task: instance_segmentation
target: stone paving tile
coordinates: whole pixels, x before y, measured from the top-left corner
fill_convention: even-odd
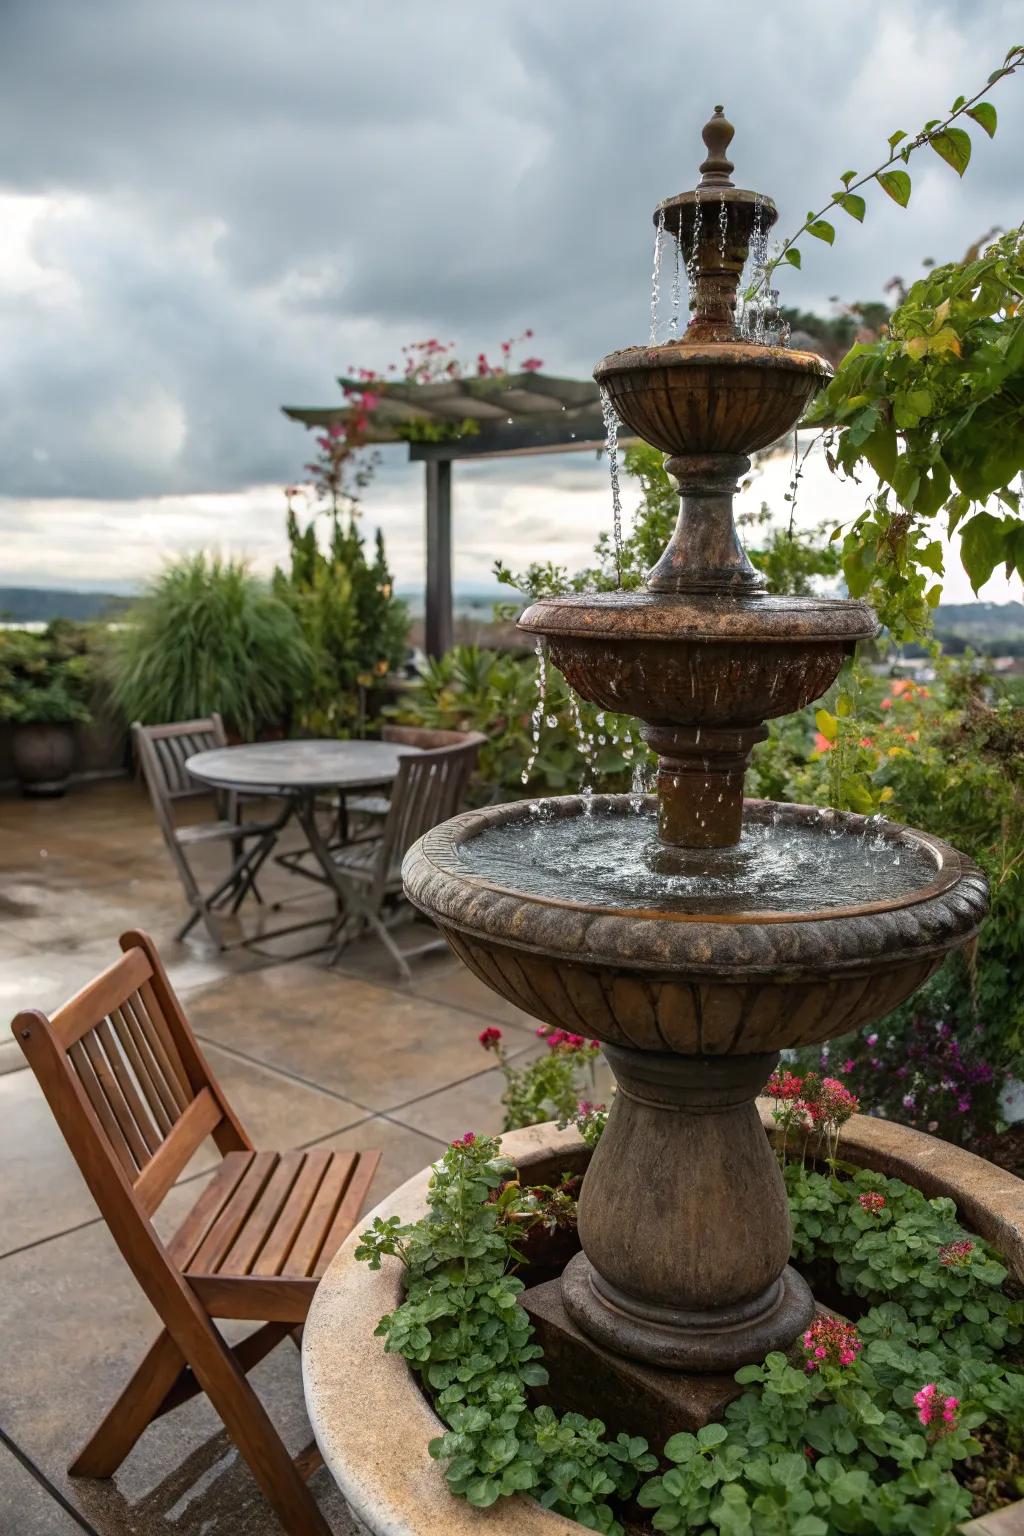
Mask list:
[[[102,1536],[280,1536],[280,1529],[245,1465],[228,1440],[212,1407],[200,1396],[149,1427],[112,1482],[69,1479],[64,1468],[115,1397],[153,1337],[158,1322],[102,1225],[96,1225],[0,1261],[0,1334],[18,1346],[5,1350],[5,1368],[0,1381],[0,1421],[23,1451]],[[299,1353],[285,1340],[250,1377],[290,1450],[297,1453],[311,1438],[302,1398]],[[340,1494],[323,1471],[310,1484],[337,1536],[349,1536],[354,1529]],[[175,1190],[166,1203],[181,1208],[186,1191]]]
[[[474,975],[455,956],[448,956],[445,969],[438,968],[426,974],[415,973],[412,988],[417,995],[448,1006],[466,1009],[500,1026],[523,1030],[533,1034],[537,1026],[537,1020],[512,1003],[502,998]]]
[[[338,974],[307,961],[251,973],[189,995],[189,1017],[199,1036],[338,1092],[377,1112],[487,1069],[476,1038],[488,1020],[423,1001],[412,994]]]
[[[99,1217],[95,1206],[31,1071],[0,1078],[0,1249],[4,1253],[51,1237]],[[365,1117],[365,1111],[348,1101],[208,1046],[207,1054],[214,1073],[256,1146],[278,1151],[318,1140]],[[208,1139],[182,1176],[187,1179],[217,1162],[217,1152]]]
[[[0,1530],[12,1536],[81,1536],[85,1527],[67,1513],[53,1496],[11,1452],[0,1444]]]

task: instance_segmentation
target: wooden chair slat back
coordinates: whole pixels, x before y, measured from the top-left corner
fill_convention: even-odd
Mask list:
[[[399,870],[405,854],[417,839],[432,828],[455,814],[461,807],[484,737],[474,732],[460,744],[402,758],[392,790],[383,832],[378,877],[381,882],[393,877]]]
[[[145,1215],[151,1214],[202,1141],[212,1133],[224,1149],[247,1147],[248,1141],[207,1067],[152,945],[143,935],[129,934],[123,937],[124,955],[47,1020],[41,1014],[30,1017],[45,1027],[54,1047],[48,1054],[59,1063],[60,1071],[76,1080],[94,1113],[93,1150],[117,1166],[134,1189]],[[81,1099],[58,1090],[56,1100],[42,1083],[67,1140],[74,1150],[82,1137],[81,1122],[70,1135],[64,1118]]]
[[[210,789],[194,780],[185,769],[186,759],[198,752],[227,746],[227,739],[221,716],[214,714],[207,718],[156,726],[146,726],[136,721],[132,727],[133,737],[149,790],[159,815],[162,807],[166,815],[168,805],[177,800],[199,796],[210,796]]]

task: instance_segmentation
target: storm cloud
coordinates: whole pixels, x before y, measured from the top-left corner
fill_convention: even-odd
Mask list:
[[[660,0],[625,6],[590,0],[481,5],[478,0],[380,0],[373,6],[342,0],[8,0],[0,15],[0,351],[0,491],[9,528],[25,504],[102,502],[106,529],[112,503],[246,491],[295,479],[307,442],[278,406],[331,402],[335,375],[351,365],[385,366],[408,340],[437,335],[470,355],[530,326],[548,370],[586,375],[602,353],[645,336],[654,202],[694,182],[701,124],[719,100],[736,125],[736,180],[774,195],[784,231],[825,200],[845,167],[870,168],[894,128],[913,130],[984,80],[1022,29],[1020,0],[913,0],[823,5],[817,0],[708,7]],[[1015,78],[994,88],[1001,126],[992,144],[976,130],[974,160],[962,182],[930,152],[919,155],[909,211],[874,196],[863,228],[845,220],[834,249],[805,249],[803,272],[787,274],[783,299],[827,312],[830,297],[875,298],[891,275],[917,276],[923,258],[948,259],[989,228],[1019,220],[1024,82]],[[520,471],[489,467],[495,485],[548,475],[543,459]],[[415,483],[396,466],[384,482],[417,502]]]

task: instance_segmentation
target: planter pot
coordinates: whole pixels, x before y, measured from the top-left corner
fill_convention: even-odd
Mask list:
[[[75,759],[75,731],[72,723],[25,723],[15,725],[12,736],[12,757],[15,770],[23,794],[30,797],[56,797],[64,794]]]
[[[309,1417],[324,1461],[356,1515],[375,1536],[579,1536],[584,1528],[520,1495],[480,1511],[449,1494],[440,1465],[429,1456],[426,1446],[443,1428],[402,1356],[386,1353],[374,1330],[381,1316],[402,1301],[401,1265],[387,1261],[377,1273],[353,1258],[359,1232],[377,1216],[398,1215],[404,1223],[425,1215],[429,1167],[394,1191],[366,1218],[338,1252],[320,1283],[305,1327],[302,1351],[304,1390]],[[857,1115],[844,1128],[840,1154],[845,1160],[912,1184],[929,1197],[953,1198],[963,1225],[988,1240],[999,1251],[1014,1277],[1024,1284],[1024,1182],[968,1152],[899,1124]],[[508,1134],[501,1143],[528,1183],[551,1183],[563,1172],[584,1172],[591,1154],[574,1130],[559,1131],[551,1123]],[[968,1536],[1011,1536],[1024,1531],[1023,1501],[963,1526]],[[764,1128],[771,1130],[770,1104],[758,1101]]]

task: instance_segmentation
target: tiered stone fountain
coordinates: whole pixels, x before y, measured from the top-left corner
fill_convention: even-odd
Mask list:
[[[733,185],[727,151],[734,132],[718,108],[703,132],[708,152],[698,188],[663,201],[654,215],[691,252],[691,322],[680,340],[611,353],[594,372],[628,430],[661,449],[682,501],[676,530],[643,589],[536,601],[519,620],[582,696],[603,708],[635,715],[658,758],[657,799],[573,796],[464,814],[429,833],[405,859],[405,889],[476,975],[538,1019],[601,1039],[618,1085],[610,1119],[584,1183],[578,1217],[583,1250],[562,1275],[556,1331],[586,1348],[605,1377],[617,1360],[680,1373],[727,1372],[792,1343],[813,1314],[809,1286],[787,1265],[791,1236],[784,1188],[754,1103],[784,1048],[824,1041],[887,1015],[975,933],[986,906],[986,882],[971,861],[929,835],[857,816],[743,800],[744,767],[768,720],[806,706],[826,691],[857,641],[876,632],[875,616],[862,601],[769,596],[736,537],[731,499],[752,453],[789,431],[831,370],[819,356],[745,340],[736,322],[737,289],[756,223],[776,220],[772,202]]]

